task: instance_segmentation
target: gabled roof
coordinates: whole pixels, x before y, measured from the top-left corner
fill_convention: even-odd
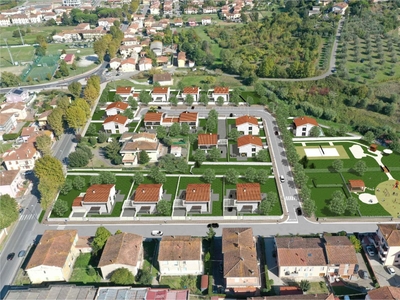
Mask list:
[[[202,134],[198,134],[198,145],[217,145],[218,141],[218,135],[216,134],[209,133],[206,133]]]
[[[143,237],[142,236],[130,233],[122,233],[115,235],[108,238],[101,256],[98,266],[99,267],[115,264],[123,265],[136,266],[141,259],[141,253]]]
[[[24,143],[17,149],[11,149],[7,151],[3,154],[3,161],[10,161],[21,160],[32,159],[35,155],[37,153],[36,149],[33,144],[33,142],[27,142],[29,143]]]
[[[199,90],[199,88],[197,87],[185,87],[183,90],[183,94],[198,94]]]
[[[12,113],[1,113],[0,116],[0,125],[6,124],[7,123],[9,119],[10,119],[15,115]]]
[[[399,287],[389,286],[385,286],[367,292],[370,300],[381,300],[385,299],[390,300],[396,300],[400,299],[400,289]]]
[[[296,127],[301,126],[308,124],[315,125],[313,126],[318,126],[318,125],[317,121],[313,118],[305,116],[301,116],[303,117],[295,118],[293,121]]]
[[[151,93],[156,94],[163,94],[163,95],[168,93],[169,89],[169,87],[154,87],[153,90],[153,92]]]
[[[161,240],[159,247],[159,251],[158,258],[159,261],[180,261],[197,260],[201,260],[202,246],[202,240],[200,237],[184,236],[164,236]]]
[[[120,86],[116,88],[116,94],[127,94],[131,93],[132,89],[132,87],[126,87]]]
[[[214,88],[214,94],[229,94],[229,89],[228,87],[224,87],[218,86]]]
[[[144,117],[144,122],[161,122],[162,118],[164,114],[161,112],[147,112]]]
[[[181,52],[178,53],[177,59],[180,60],[186,60],[186,53],[181,51]]]
[[[188,184],[186,190],[186,195],[185,200],[188,202],[204,202],[212,200],[210,199],[211,195],[210,196],[211,190],[211,184]]]
[[[365,184],[363,180],[349,180],[349,184],[351,188],[364,188],[365,186]]]
[[[236,189],[237,201],[261,201],[261,195],[260,184],[258,183],[241,183],[236,185]]]
[[[77,235],[77,230],[46,230],[43,235],[32,256],[30,259],[26,269],[31,269],[41,265],[57,267],[62,268],[64,265],[74,243],[75,239]]]
[[[156,139],[156,135],[155,133],[143,132],[139,132],[141,133],[136,133],[132,135],[132,141],[133,141],[140,139],[144,139],[142,138],[147,139],[154,140]]]
[[[259,278],[259,271],[257,258],[257,254],[253,237],[252,228],[223,228],[222,237],[223,268],[224,278],[233,277],[254,277]]]
[[[122,60],[121,65],[129,64],[136,65],[136,60],[133,58],[128,58],[124,60]]]
[[[244,136],[240,136],[237,140],[237,146],[240,147],[251,144],[252,145],[254,145],[262,147],[262,141],[260,137],[251,135],[242,135]]]
[[[160,187],[161,188],[162,188],[162,184],[140,184],[137,188],[134,195],[134,202],[158,202],[159,198]]]
[[[325,246],[328,263],[337,265],[342,264],[357,264],[358,262],[353,244],[350,241],[348,237],[344,236],[323,236],[326,242]]]
[[[83,199],[84,203],[93,202],[97,203],[102,202],[108,202],[110,193],[112,188],[116,186],[113,184],[94,184],[96,185],[91,185],[86,191],[86,193]]]
[[[182,112],[179,116],[179,121],[180,123],[185,122],[196,122],[198,118],[198,113],[196,112],[192,112],[184,111],[186,112]]]
[[[172,75],[169,73],[163,73],[161,74],[154,74],[153,77],[153,81],[155,82],[170,81],[172,79]]]
[[[9,103],[4,106],[1,110],[3,112],[4,112],[10,109],[21,110],[27,109],[26,108],[26,107],[24,103],[22,102],[16,102],[14,103]]]
[[[113,122],[121,124],[126,124],[128,120],[129,119],[125,116],[117,114],[118,115],[113,115],[106,118],[103,123],[104,124]]]
[[[336,3],[332,6],[334,7],[338,7],[342,9],[344,9],[348,7],[348,4],[344,2],[338,2],[340,3]]]
[[[400,224],[379,224],[378,227],[379,231],[381,232],[383,236],[386,240],[388,246],[400,246]]]
[[[20,171],[18,170],[4,170],[0,172],[0,186],[5,186],[10,185],[13,183]]]
[[[29,136],[36,131],[37,131],[37,127],[36,126],[32,126],[30,127],[26,127],[22,128],[21,137]]]
[[[127,109],[129,107],[128,103],[123,102],[119,101],[115,102],[114,102],[108,105],[106,109],[107,110],[115,108],[123,110]]]
[[[237,126],[248,123],[255,125],[258,125],[258,119],[252,116],[245,115],[237,118],[236,118],[235,122]]]

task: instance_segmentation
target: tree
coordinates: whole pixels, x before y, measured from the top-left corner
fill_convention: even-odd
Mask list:
[[[310,134],[311,137],[319,137],[321,132],[321,131],[320,127],[316,126],[313,126],[310,130],[309,134]]]
[[[89,159],[93,158],[93,154],[91,149],[87,144],[83,142],[83,138],[80,143],[77,144],[76,149],[76,150],[80,150],[84,151],[87,155]]]
[[[375,139],[375,134],[371,131],[367,131],[364,135],[363,139],[368,143],[372,143]]]
[[[171,203],[169,201],[165,200],[159,200],[156,207],[157,211],[157,214],[163,216],[171,216]]]
[[[207,231],[207,235],[206,239],[210,241],[213,240],[216,234],[215,230],[210,226],[208,232]]]
[[[208,155],[209,159],[210,159],[214,162],[218,161],[221,157],[220,149],[216,147],[215,147],[210,150],[209,149]]]
[[[85,112],[83,109],[77,106],[71,106],[67,109],[65,117],[69,127],[74,129],[78,129],[84,126],[87,120]]]
[[[114,173],[107,171],[102,171],[104,172],[100,172],[99,176],[102,184],[115,184],[116,182],[116,175]]]
[[[91,110],[89,104],[82,98],[76,98],[71,104],[71,106],[75,106],[80,108],[84,111],[86,119],[86,120],[90,118],[91,116]]]
[[[135,185],[139,185],[140,184],[144,181],[144,177],[142,173],[138,172],[136,172],[133,177],[133,181]]]
[[[240,138],[241,133],[235,128],[234,128],[229,132],[228,137],[229,139],[234,141],[236,142],[238,138],[239,136]]]
[[[146,269],[141,269],[139,273],[138,274],[137,282],[142,285],[144,286],[148,286],[152,284],[152,282],[153,278],[151,273]]]
[[[354,215],[358,212],[360,205],[359,207],[358,199],[354,198],[356,197],[349,196],[351,197],[347,198],[346,210],[352,215]]]
[[[176,168],[179,173],[183,174],[187,173],[188,169],[188,164],[185,159],[181,158],[180,157],[177,164],[176,162]]]
[[[85,179],[84,178],[80,176],[76,176],[73,180],[73,186],[75,190],[82,190],[86,185]]]
[[[51,140],[50,136],[46,135],[47,134],[42,134],[36,138],[35,145],[36,143],[36,148],[41,152],[43,156],[52,154],[51,153]]]
[[[85,88],[83,93],[84,97],[84,98],[88,103],[91,106],[93,106],[95,102],[99,95],[99,93],[94,85],[91,85],[87,84]]]
[[[170,99],[170,101],[172,105],[173,106],[177,106],[179,101],[178,102],[178,98],[176,96],[172,96]]]
[[[256,179],[260,184],[264,184],[266,183],[268,179],[269,173],[267,169],[260,169],[256,171]]]
[[[89,138],[89,143],[91,146],[95,146],[97,143],[97,137],[93,137],[93,136]]]
[[[63,186],[65,179],[63,172],[63,168],[61,162],[57,158],[49,156],[45,156],[36,160],[34,169],[35,175],[39,180],[39,181],[44,178],[50,178],[55,189],[57,190]]]
[[[207,106],[209,101],[209,99],[208,95],[204,94],[201,94],[199,100],[199,102],[203,104],[205,106]]]
[[[20,77],[10,72],[4,71],[5,72],[1,72],[0,81],[1,88],[2,87],[7,87],[18,86],[18,85],[21,81]]]
[[[154,183],[165,183],[166,179],[166,178],[165,174],[161,172],[159,168],[156,166],[154,166],[150,169],[149,176],[151,178],[156,182]]]
[[[189,94],[187,94],[185,98],[185,103],[189,106],[191,106],[193,104],[194,100],[194,99],[193,95]]]
[[[134,115],[134,113],[131,108],[128,108],[124,110],[121,115],[122,115],[128,118],[129,119],[133,119]]]
[[[131,271],[130,271],[126,268],[119,268],[113,272],[110,278],[110,281],[118,285],[130,285],[134,284],[135,279],[134,276]]]
[[[303,211],[307,216],[311,217],[314,213],[316,209],[315,201],[311,199],[307,199],[303,201],[303,207],[302,205]]]
[[[110,160],[114,160],[116,158],[120,156],[120,155],[119,151],[121,150],[121,146],[119,142],[117,140],[113,139],[113,141],[109,143],[108,144],[105,148],[105,151],[106,157],[110,159]]]
[[[66,62],[62,60],[60,64],[59,65],[59,70],[62,76],[65,77],[69,76],[69,72]]]
[[[350,240],[353,245],[355,249],[356,253],[360,253],[362,248],[361,242],[355,235],[351,235],[350,238]]]
[[[331,200],[329,207],[330,211],[335,214],[340,215],[341,215],[345,212],[346,208],[346,202],[345,204],[343,193],[340,191],[337,191],[333,192]]]
[[[95,254],[99,254],[99,251],[101,251],[105,245],[105,242],[106,244],[108,238],[112,235],[111,232],[104,227],[102,226],[101,226],[97,228],[91,247],[92,246],[93,251]]]
[[[75,81],[68,85],[68,89],[74,97],[79,97],[81,93],[82,87],[81,83],[77,81]]]
[[[222,106],[224,103],[224,98],[221,96],[219,96],[216,101],[216,104],[220,106]]]
[[[338,173],[340,173],[342,171],[343,167],[343,161],[338,159],[337,159],[333,161],[332,164],[333,169]]]
[[[166,137],[167,133],[167,131],[165,127],[163,126],[157,126],[156,133],[156,134],[159,139],[164,139],[162,138]]]
[[[182,123],[181,125],[180,132],[183,136],[187,136],[190,132],[190,125],[187,123]]]
[[[272,205],[271,202],[266,199],[262,201],[261,201],[259,209],[261,214],[264,215],[268,215],[272,209]]]
[[[299,285],[302,291],[304,292],[308,291],[311,287],[311,285],[309,281],[307,280],[301,280]]]
[[[225,178],[228,183],[232,184],[236,184],[238,180],[239,174],[237,170],[232,168],[230,168],[226,171],[225,175]]]
[[[211,182],[215,180],[215,173],[214,169],[209,168],[207,169],[206,169],[202,175],[203,180],[208,183],[213,183]]]
[[[150,102],[151,102],[152,99],[149,93],[144,90],[142,90],[139,95],[139,101],[145,105],[146,105]]]
[[[250,167],[248,168],[247,168],[244,174],[244,179],[245,177],[246,181],[250,182],[254,182],[256,178],[256,170],[254,168]]]
[[[108,138],[108,134],[107,134],[104,132],[99,132],[98,137],[98,143],[101,143],[99,144],[106,142]]]
[[[73,188],[72,180],[70,179],[66,179],[65,182],[60,191],[61,194],[64,195],[68,194]],[[98,177],[94,177],[92,178],[96,178]]]
[[[211,133],[215,131],[217,128],[217,121],[213,118],[208,118],[206,122],[206,128],[205,128],[207,132]]]
[[[139,154],[139,163],[142,164],[146,164],[150,161],[150,157],[149,156],[145,150],[141,150],[141,152]]]
[[[256,155],[256,160],[260,162],[266,162],[270,161],[270,159],[269,150],[265,149],[262,149],[261,151],[260,149]]]
[[[86,136],[93,136],[97,134],[97,129],[94,123],[91,123],[88,127],[86,132]]]
[[[360,160],[358,161],[357,161],[353,168],[360,176],[363,176],[366,170],[367,170],[367,166],[365,162],[366,161]]]
[[[68,202],[64,200],[58,199],[55,203],[55,204],[52,211],[54,212],[56,216],[61,217],[68,211]]]
[[[68,163],[70,167],[82,167],[86,166],[89,162],[89,158],[86,152],[81,149],[77,149],[75,152],[71,152],[68,157]]]
[[[14,222],[18,220],[19,214],[18,209],[18,205],[15,199],[13,198],[8,194],[3,194],[5,195],[0,195],[0,229],[3,229],[8,227]]]
[[[197,165],[197,166],[201,166],[201,165],[205,160],[206,162],[206,154],[204,150],[202,150],[198,149],[198,151],[197,149],[193,155],[193,158]]]
[[[181,127],[180,123],[173,123],[170,128],[169,131],[169,135],[172,137],[178,136],[179,135],[181,131]]]
[[[135,99],[131,96],[129,96],[128,99],[128,103],[133,110],[136,110],[138,106],[138,103],[136,99]]]
[[[90,186],[93,185],[97,184],[101,184],[101,178],[97,176],[92,176],[90,179],[90,183],[89,181]]]

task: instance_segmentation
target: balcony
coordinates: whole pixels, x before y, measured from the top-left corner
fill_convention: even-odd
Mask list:
[[[381,261],[384,262],[386,259],[386,255],[383,254],[379,251],[378,250],[378,254]]]

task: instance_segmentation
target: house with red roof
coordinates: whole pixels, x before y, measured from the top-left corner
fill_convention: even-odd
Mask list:
[[[133,58],[131,57],[121,61],[123,62],[121,62],[119,69],[122,72],[134,72],[136,69],[136,60]]]
[[[238,213],[253,213],[257,212],[262,199],[261,191],[259,183],[238,183],[236,186],[236,195],[235,199],[234,204]]]
[[[252,116],[246,115],[239,117],[235,120],[236,127],[239,132],[243,132],[244,135],[258,135],[259,133],[259,127],[257,118]]]
[[[122,115],[116,114],[118,115],[113,115],[108,117],[104,120],[103,125],[104,130],[106,133],[117,134],[121,134],[129,130],[127,126],[128,122],[128,118]]]
[[[207,154],[207,151],[212,149],[218,147],[218,134],[206,133],[202,134],[198,134],[198,147],[200,150],[204,150]]]
[[[135,210],[137,214],[151,214],[155,212],[157,203],[162,199],[163,191],[163,184],[140,184],[135,191],[132,197],[131,205]]]
[[[319,126],[316,120],[313,118],[305,116],[300,117],[296,118],[293,121],[293,134],[296,136],[309,136],[310,134],[310,130],[315,126]]]
[[[228,87],[224,87],[218,86],[214,88],[212,95],[212,99],[216,102],[219,97],[222,97],[224,100],[224,102],[229,102],[229,89]]]
[[[168,87],[154,87],[152,93],[151,91],[152,101],[155,102],[168,102],[170,95],[170,88]]]
[[[64,58],[64,60],[67,65],[71,65],[73,64],[75,59],[75,55],[73,54],[66,54]]]
[[[179,123],[181,124],[185,123],[189,125],[190,129],[196,129],[199,125],[199,119],[198,114],[197,112],[193,112],[185,111],[179,114]]]
[[[251,135],[242,135],[244,136],[240,136],[237,140],[237,146],[239,151],[239,155],[243,157],[254,157],[263,147],[262,141],[260,137]]]
[[[161,125],[163,118],[165,114],[161,112],[149,112],[149,111],[145,114],[144,119],[144,125],[146,129],[155,129],[157,125],[158,126]]]
[[[106,113],[107,116],[111,116],[123,113],[129,106],[128,103],[119,101],[116,102],[113,102],[107,106],[106,111],[105,109]]]
[[[185,100],[187,95],[192,95],[194,99],[194,102],[198,102],[199,100],[199,94],[200,90],[199,87],[185,87],[182,92],[181,95],[183,99],[184,100]]]
[[[86,193],[82,193],[74,199],[72,206],[72,211],[75,212],[91,213],[98,214],[107,213],[111,213],[115,202],[115,197],[116,193],[115,184],[96,184],[90,186],[86,191]]]
[[[184,196],[183,205],[186,209],[186,213],[209,213],[211,205],[211,184],[188,184]]]
[[[125,99],[132,95],[134,92],[134,87],[126,86],[118,86],[116,89],[115,93],[121,97]]]

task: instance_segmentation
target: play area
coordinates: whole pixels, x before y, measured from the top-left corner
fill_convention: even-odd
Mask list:
[[[302,157],[306,156],[310,159],[348,159],[349,157],[346,152],[343,146],[341,145],[332,145],[326,146],[318,145],[316,146],[300,146],[296,147],[296,150],[300,157]]]
[[[376,197],[379,202],[385,209],[388,212],[394,217],[400,217],[400,182],[397,180],[388,180],[381,183],[376,187],[375,192]]]

